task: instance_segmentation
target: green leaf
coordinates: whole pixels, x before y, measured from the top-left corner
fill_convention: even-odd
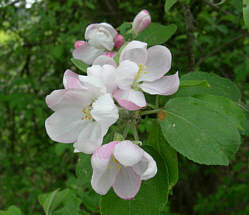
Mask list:
[[[243,16],[245,24],[249,30],[249,0],[243,0]]]
[[[164,26],[158,23],[151,23],[147,29],[139,34],[136,39],[142,41],[146,42],[148,45],[149,46],[157,45],[162,44],[169,40],[177,30],[177,26],[173,24],[167,25],[169,26]]]
[[[70,190],[68,189],[62,190],[64,191],[59,191],[59,189],[56,190],[50,193],[46,194],[42,194],[38,196],[38,198],[39,202],[42,206],[46,215],[50,215],[62,202],[66,197],[68,194]]]
[[[85,73],[86,73],[88,67],[89,66],[80,60],[73,58],[71,58],[72,63],[79,69]]]
[[[174,96],[174,97],[183,96],[191,96],[198,95],[209,94],[227,97],[228,98],[236,102],[238,102],[239,101],[241,96],[238,87],[231,81],[227,79],[221,77],[215,74],[212,74],[204,72],[191,72],[181,77],[181,82],[187,80],[206,80],[210,86],[209,88],[201,86],[195,86],[191,87],[181,88],[178,91]]]
[[[182,80],[180,83],[180,87],[189,87],[200,86],[209,88],[210,86],[206,80]]]
[[[161,156],[164,161],[166,168],[167,166],[169,177],[169,189],[170,189],[177,183],[178,179],[178,163],[177,152],[168,144],[163,135],[159,124],[157,121],[153,121],[152,125],[151,126],[149,135],[148,140],[148,144],[152,146],[155,150],[159,152]]]
[[[0,215],[22,215],[22,214],[21,210],[17,207],[13,205],[11,206],[7,209],[7,211],[0,210],[2,211],[0,211]]]
[[[55,145],[55,153],[57,156],[61,156],[68,148],[71,152],[72,150],[72,145],[70,144],[61,144],[59,143]]]
[[[76,171],[77,181],[82,185],[88,185],[90,182],[92,173],[91,160],[91,155],[88,155],[81,153],[80,152],[79,157],[76,167]]]
[[[224,116],[224,113],[220,113],[220,108],[217,108],[216,105],[212,106],[205,101],[191,97],[181,97],[169,100],[165,107],[165,110],[167,114],[167,118],[163,121],[161,123],[162,132],[168,142],[175,150],[193,161],[201,164],[214,165],[229,165],[229,160],[237,151],[241,142],[239,133],[228,118]]]
[[[7,211],[12,215],[22,215],[22,213],[20,209],[20,208],[17,207],[13,205],[9,207]]]
[[[114,59],[117,65],[119,65],[119,60],[121,52],[126,46],[128,43],[129,42],[125,42],[122,46],[118,51],[118,52],[114,57]]]
[[[244,111],[245,119],[244,130],[242,132],[243,135],[249,136],[249,112]]]
[[[127,31],[131,29],[132,28],[132,24],[129,22],[125,22],[123,23],[117,28],[120,32],[121,35],[123,35],[127,33]]]
[[[168,177],[167,170],[164,165],[164,163],[160,155],[150,147],[147,146],[145,149],[155,160],[157,164],[158,171],[155,177],[146,181],[142,181],[142,184],[139,192],[134,199],[130,200],[124,200],[119,198],[112,190],[106,195],[102,197],[101,204],[101,215],[136,215],[140,214],[147,215],[159,215],[162,209],[167,202],[168,190]]]
[[[80,215],[81,210],[80,209],[81,199],[76,195],[76,191],[70,190],[69,191],[67,195],[63,200],[62,204],[60,204],[64,206],[62,206],[58,209],[51,214],[53,215]]]
[[[164,8],[166,13],[168,13],[170,9],[177,1],[178,0],[166,0]]]
[[[245,121],[245,117],[243,112],[236,103],[226,98],[221,96],[205,95],[198,95],[194,97],[197,98],[203,101],[204,102],[211,108],[223,115],[223,117],[227,119],[230,123],[232,125],[238,129],[242,130],[244,129]]]

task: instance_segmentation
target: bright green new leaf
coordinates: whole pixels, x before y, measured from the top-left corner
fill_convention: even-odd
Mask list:
[[[22,214],[21,210],[17,207],[13,205],[11,206],[6,210],[8,211],[2,211],[1,209],[0,214],[1,215],[22,215]]]
[[[80,209],[81,199],[77,196],[75,191],[71,190],[70,189],[67,195],[63,200],[61,204],[61,207],[53,212],[52,215],[81,215],[82,210]],[[82,214],[86,214],[88,213],[84,213]]]
[[[22,215],[22,213],[20,209],[20,208],[17,207],[13,205],[9,207],[7,211],[12,215]]]
[[[39,203],[41,204],[43,208],[46,215],[51,215],[54,210],[59,206],[66,197],[68,194],[70,190],[68,189],[64,189],[66,190],[59,191],[59,189],[56,190],[50,193],[46,194],[42,194],[38,196]]]
[[[243,16],[245,24],[249,30],[249,0],[243,0]]]
[[[180,83],[180,87],[192,87],[197,86],[208,87],[206,88],[210,87],[210,86],[206,80],[182,80]]]
[[[215,165],[229,165],[229,160],[237,151],[241,142],[239,133],[236,127],[233,125],[228,117],[225,117],[223,112],[220,112],[222,108],[217,108],[217,105],[212,106],[205,101],[191,97],[182,97],[169,100],[165,107],[167,118],[161,122],[161,126],[163,134],[170,145],[177,151],[191,160],[200,164]]]
[[[72,63],[79,69],[85,73],[86,73],[88,65],[83,62],[80,60],[73,58],[71,58]]]
[[[177,1],[178,0],[166,0],[165,3],[164,8],[166,13],[168,13],[170,9]]]
[[[174,96],[174,97],[183,96],[191,96],[198,95],[209,94],[227,97],[228,98],[236,102],[238,102],[239,101],[241,96],[238,87],[231,81],[227,79],[221,77],[215,74],[211,74],[206,72],[191,72],[181,77],[181,82],[187,80],[206,80],[210,86],[210,87],[197,86],[182,88],[181,87],[178,91]]]
[[[161,131],[160,125],[157,121],[153,121],[150,131],[147,143],[152,146],[155,150],[159,152],[161,156],[165,163],[166,168],[167,166],[169,177],[169,189],[170,189],[177,183],[178,179],[178,163],[177,152],[171,147],[169,145],[165,139]]]
[[[137,36],[136,40],[144,41],[145,42],[150,46],[162,44],[169,40],[177,30],[177,26],[173,24],[167,25],[169,26],[164,26],[158,23],[151,23],[148,28]]]
[[[142,181],[142,184],[139,192],[134,199],[130,200],[124,200],[119,198],[112,190],[106,195],[102,197],[101,204],[101,215],[140,215],[138,214],[145,215],[159,215],[161,210],[167,202],[168,194],[168,175],[167,170],[164,165],[164,163],[160,155],[150,147],[147,146],[145,150],[154,158],[157,164],[158,171],[155,177],[146,181]]]

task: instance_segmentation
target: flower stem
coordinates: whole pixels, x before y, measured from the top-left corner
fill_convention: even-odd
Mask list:
[[[153,110],[150,110],[141,112],[140,114],[141,116],[144,115],[155,114],[161,109],[157,109]]]
[[[128,123],[123,132],[123,138],[126,139],[130,126],[130,124]]]
[[[153,109],[157,109],[157,107],[155,105],[147,103],[147,106]]]
[[[131,124],[133,125],[133,135],[136,142],[137,140],[138,142],[139,138],[137,130],[136,125],[135,123]]]
[[[159,95],[156,95],[156,99],[155,104],[156,108],[159,108],[159,97],[160,99]]]

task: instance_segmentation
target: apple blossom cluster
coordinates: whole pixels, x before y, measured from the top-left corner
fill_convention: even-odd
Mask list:
[[[53,141],[64,143],[73,143],[74,151],[88,154],[92,154],[91,161],[93,172],[91,183],[94,190],[98,193],[102,195],[106,194],[111,187],[118,196],[124,199],[133,199],[139,190],[141,184],[141,180],[146,180],[154,177],[157,171],[157,167],[156,163],[152,157],[135,143],[129,140],[115,140],[102,146],[103,138],[107,134],[109,127],[119,120],[119,109],[125,109],[131,111],[139,110],[146,107],[145,93],[153,95],[170,95],[176,92],[179,87],[179,80],[178,73],[167,76],[163,76],[171,69],[171,61],[172,57],[169,49],[164,46],[160,45],[153,46],[148,48],[145,42],[134,40],[125,42],[123,36],[119,34],[110,24],[104,23],[91,24],[86,28],[85,35],[85,41],[76,41],[74,45],[73,57],[89,65],[86,75],[80,75],[75,73],[70,70],[66,70],[64,74],[63,81],[64,89],[55,90],[46,97],[46,103],[54,112],[45,122],[45,127],[48,135]],[[143,9],[135,18],[132,24],[132,29],[134,37],[147,28],[151,21],[150,13]],[[115,61],[113,56],[117,55],[119,49],[119,59]]]

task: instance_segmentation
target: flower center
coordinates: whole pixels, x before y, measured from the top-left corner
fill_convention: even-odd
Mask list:
[[[112,161],[117,164],[117,167],[116,167],[118,171],[120,171],[121,165],[117,159],[113,156],[112,157]],[[109,168],[112,169],[113,167],[112,163],[111,165],[110,163]]]
[[[139,70],[134,79],[133,85],[137,80],[138,80],[142,73],[146,74],[147,72],[142,71],[147,68],[146,67],[146,66],[142,64],[139,64]]]
[[[146,66],[142,64],[139,64],[139,69],[134,79],[133,83],[131,87],[133,88],[131,89],[138,90],[140,89],[138,81],[141,75],[142,74],[146,74],[147,72],[143,70],[146,69]]]
[[[81,120],[92,120],[93,122],[93,116],[92,118],[91,113],[92,107],[90,106],[87,108],[82,108],[83,117],[82,115]]]

